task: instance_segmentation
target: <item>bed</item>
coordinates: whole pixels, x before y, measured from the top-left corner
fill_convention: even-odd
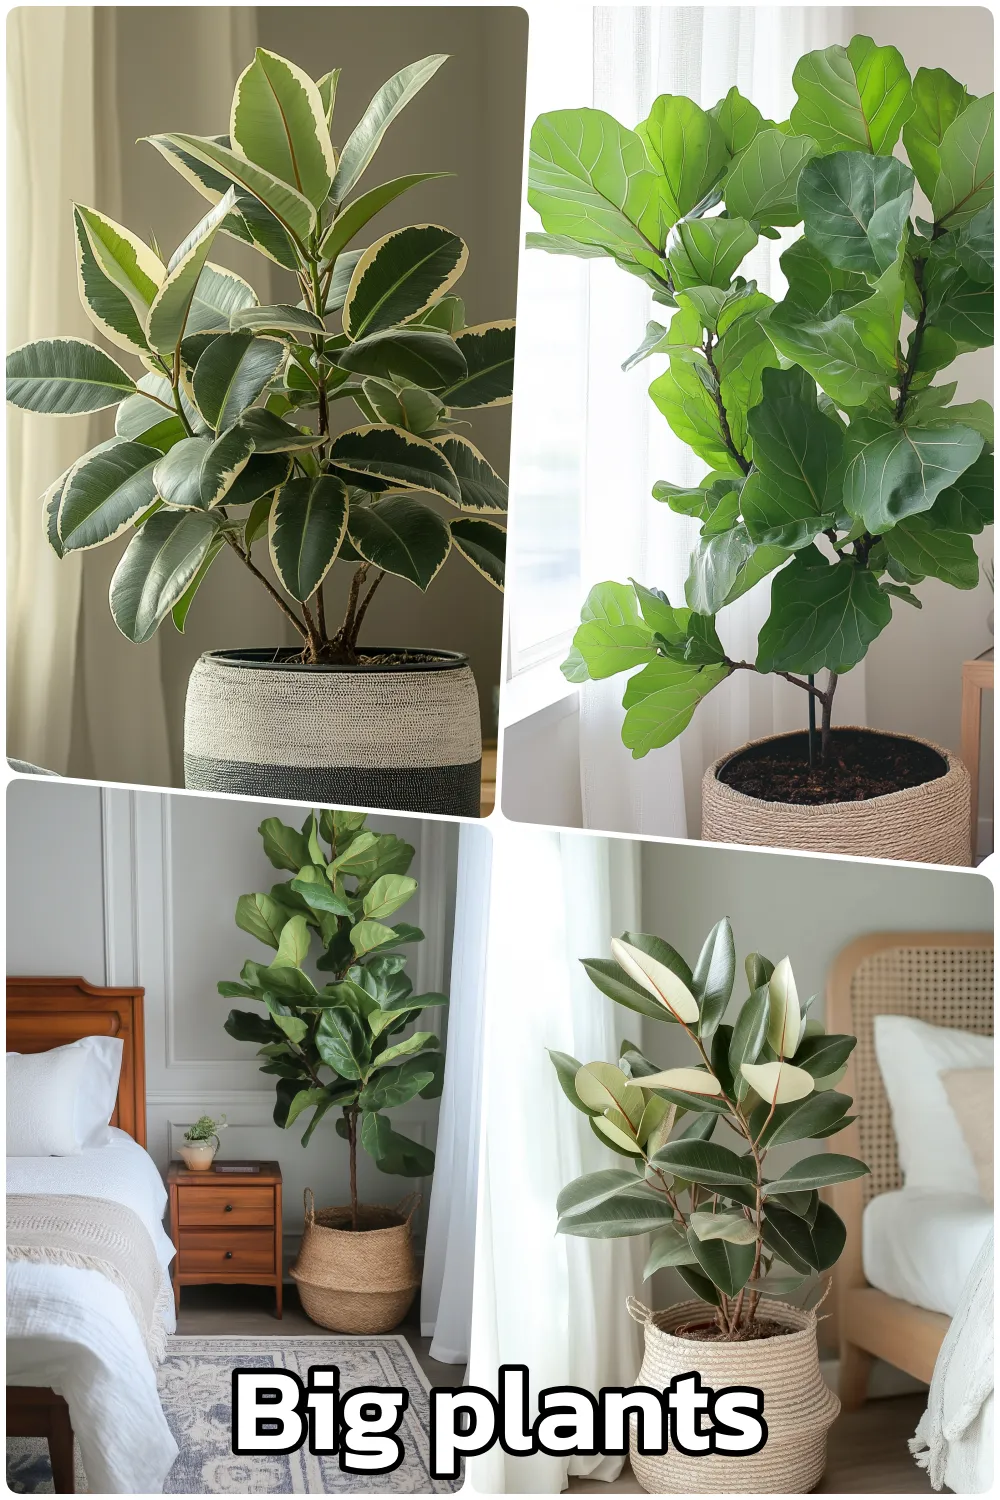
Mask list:
[[[875,1015],[907,1015],[936,1025],[984,1035],[993,1035],[993,937],[987,933],[891,933],[869,935],[848,946],[834,962],[828,986],[826,1027],[830,1032],[855,1034],[859,1040],[840,1088],[854,1099],[855,1122],[836,1137],[834,1150],[864,1159],[872,1174],[830,1189],[830,1201],[847,1226],[846,1247],[834,1271],[834,1296],[840,1348],[840,1397],[845,1410],[855,1409],[866,1400],[871,1363],[878,1357],[923,1382],[930,1383],[938,1353],[958,1305],[963,1284],[992,1226],[992,1208],[980,1199],[903,1188],[889,1106],[876,1059],[873,1029]]]
[[[123,1292],[95,1269],[19,1262],[8,1265],[7,1430],[9,1435],[47,1438],[56,1493],[72,1493],[74,1428],[90,1485],[95,1492],[147,1492],[160,1489],[177,1451],[159,1402],[154,1369]],[[8,1157],[8,1193],[72,1194],[118,1202],[137,1213],[148,1228],[160,1266],[166,1267],[174,1251],[161,1226],[166,1190],[144,1148],[146,1123],[142,989],[97,988],[78,978],[26,978],[7,979],[7,1048],[22,1053],[43,1052],[90,1035],[116,1036],[123,1041],[122,1065],[109,1145],[68,1157]],[[172,1331],[172,1308],[163,1310],[166,1332]]]

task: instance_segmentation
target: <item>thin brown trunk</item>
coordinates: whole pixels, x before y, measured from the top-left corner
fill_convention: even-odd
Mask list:
[[[349,1145],[351,1216],[352,1230],[356,1233],[359,1228],[357,1182],[357,1126],[358,1112],[355,1107],[347,1111],[348,1119]]]
[[[821,759],[825,764],[830,743],[833,700],[838,681],[838,674],[831,670],[828,675],[827,685],[822,698],[821,741]]]

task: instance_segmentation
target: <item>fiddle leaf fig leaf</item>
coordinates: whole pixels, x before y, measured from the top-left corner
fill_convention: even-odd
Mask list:
[[[834,268],[863,273],[873,282],[897,260],[912,205],[914,178],[911,169],[893,157],[873,156],[866,152],[839,151],[835,155],[813,159],[804,168],[798,184],[798,202],[802,211],[805,236]]]
[[[903,127],[902,138],[908,159],[926,196],[932,198],[940,169],[940,146],[946,130],[971,101],[968,90],[942,69],[919,68],[913,77],[912,90],[913,112]]]
[[[799,178],[806,164],[820,149],[807,132],[789,136],[775,127],[758,132],[736,160],[726,180],[725,205],[730,216],[768,226],[785,226],[797,224],[801,217],[797,196]]]
[[[873,574],[846,556],[831,564],[813,545],[796,553],[790,564],[777,574],[772,585],[771,612],[758,637],[757,670],[766,672],[785,671],[813,674],[826,669],[841,673],[863,659],[869,646],[891,620],[891,600],[881,591]]]
[[[649,115],[635,130],[645,145],[648,156],[665,184],[665,196],[672,221],[680,219],[698,204],[719,178],[728,161],[728,154],[724,135],[717,121],[685,96],[664,94],[655,100]]]
[[[981,435],[961,425],[938,420],[920,426],[867,417],[852,422],[847,434],[844,453],[843,504],[848,513],[864,523],[871,535],[881,535],[901,520],[930,509],[941,492],[954,484],[979,456],[984,442]]]
[[[905,123],[914,110],[910,78],[901,54],[894,47],[877,47],[870,37],[855,36],[847,47],[833,46],[804,55],[793,70],[793,85],[798,97],[789,119],[796,134],[813,137],[823,155],[848,151],[864,151],[889,158]]]

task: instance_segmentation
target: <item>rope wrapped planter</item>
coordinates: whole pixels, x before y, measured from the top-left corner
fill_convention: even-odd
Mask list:
[[[788,1328],[788,1333],[765,1339],[719,1343],[676,1337],[674,1329],[706,1320],[706,1304],[691,1300],[655,1314],[631,1297],[626,1304],[629,1314],[644,1327],[645,1352],[636,1384],[662,1391],[674,1377],[697,1370],[704,1385],[716,1390],[733,1386],[751,1387],[764,1392],[763,1416],[768,1428],[767,1442],[759,1452],[748,1456],[709,1455],[687,1457],[672,1446],[661,1456],[638,1453],[633,1418],[630,1454],[633,1471],[643,1488],[650,1493],[713,1493],[717,1494],[806,1493],[818,1485],[825,1469],[827,1431],[840,1410],[840,1402],[823,1380],[819,1369],[816,1313],[774,1301],[761,1301],[759,1312]]]
[[[390,648],[365,648],[366,657],[408,656],[412,659],[356,666],[307,665],[291,660],[294,650],[209,651],[197,661],[188,684],[184,730],[185,782],[187,788],[333,804],[478,817],[482,750],[477,686],[465,655],[442,651],[395,652]]]
[[[965,765],[948,751],[925,740],[915,740],[936,752],[947,765],[946,773],[920,785],[863,800],[808,805],[769,801],[747,795],[718,779],[721,768],[733,758],[730,752],[706,769],[702,784],[702,840],[958,866],[971,865],[970,784]],[[782,739],[776,736],[750,742],[738,753]],[[897,739],[916,739],[911,736],[893,735]]]
[[[355,1334],[387,1332],[397,1326],[410,1308],[420,1283],[412,1242],[411,1221],[420,1201],[420,1194],[409,1194],[394,1208],[382,1206],[358,1207],[360,1230],[351,1231],[351,1207],[337,1207],[315,1210],[313,1190],[306,1188],[304,1195],[305,1224],[299,1255],[289,1274],[296,1281],[304,1311],[315,1322],[334,1331]]]

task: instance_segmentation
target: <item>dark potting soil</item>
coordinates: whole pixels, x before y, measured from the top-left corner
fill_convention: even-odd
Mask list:
[[[813,805],[865,800],[927,783],[946,774],[949,766],[940,754],[918,741],[863,730],[833,729],[826,761],[820,764],[817,733],[817,764],[809,766],[807,733],[789,734],[737,753],[719,768],[718,779],[748,796],[771,802]]]
[[[686,1325],[672,1331],[674,1336],[688,1340],[713,1343],[744,1342],[773,1338],[797,1331],[770,1319],[755,1319],[753,1323],[742,1329],[733,1337],[723,1333],[714,1323],[706,1324]]]

